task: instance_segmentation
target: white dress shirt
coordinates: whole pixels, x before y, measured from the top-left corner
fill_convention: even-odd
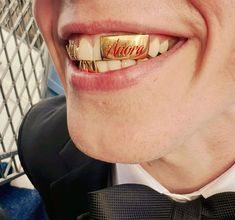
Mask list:
[[[208,184],[197,191],[187,194],[179,194],[171,193],[139,165],[135,164],[115,164],[113,171],[113,185],[121,184],[132,183],[145,185],[153,189],[158,192],[166,195],[179,202],[185,202],[193,200],[197,198],[202,195],[205,199],[215,194],[223,192],[235,192],[235,163],[233,166],[220,176]]]

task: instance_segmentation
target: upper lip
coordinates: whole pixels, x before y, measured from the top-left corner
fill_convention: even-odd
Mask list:
[[[59,37],[63,40],[67,40],[72,36],[70,35],[79,34],[83,34],[92,35],[106,33],[115,33],[120,32],[125,33],[133,33],[152,34],[165,35],[182,38],[186,38],[188,37],[180,33],[175,32],[172,30],[161,29],[153,27],[147,27],[142,25],[125,22],[123,22],[115,20],[105,20],[103,21],[95,21],[90,23],[76,22],[70,22],[65,24],[59,25],[58,32]]]

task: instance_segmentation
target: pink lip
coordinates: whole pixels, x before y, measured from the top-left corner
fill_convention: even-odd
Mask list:
[[[145,33],[152,34],[165,35],[177,37],[182,38],[187,38],[191,37],[189,36],[185,33],[183,34],[173,30],[173,29],[169,30],[143,26],[143,25],[136,23],[137,24],[123,22],[115,20],[111,21],[107,20],[109,21],[95,21],[91,23],[80,22],[70,22],[66,24],[61,24],[58,30],[59,37],[64,40],[68,40],[71,35],[78,34],[83,34],[92,35],[97,34],[117,32],[136,33]]]
[[[87,91],[105,91],[123,89],[121,88],[129,87],[132,85],[136,84],[138,80],[134,76],[133,78],[129,77],[128,78],[128,74],[125,74],[126,70],[120,70],[116,71],[113,71],[108,73],[102,74],[96,75],[98,74],[92,74],[81,72],[76,73],[72,74],[71,78],[71,82],[74,88],[78,91],[86,90]]]
[[[156,69],[161,67],[161,66],[168,57],[174,55],[184,44],[186,40],[182,40],[177,43],[174,48],[162,55],[147,61],[138,64],[134,66],[104,73],[89,73],[81,71],[69,60],[68,61],[67,72],[71,73],[70,78],[70,82],[73,87],[78,91],[106,91],[117,90],[129,87],[134,85],[138,83],[142,78],[148,76],[151,71],[150,71],[153,67]]]

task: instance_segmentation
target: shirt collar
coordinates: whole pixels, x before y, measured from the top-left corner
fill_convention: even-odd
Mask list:
[[[198,190],[194,192],[187,194],[179,194],[171,193],[138,164],[121,164],[119,163],[114,166],[113,179],[113,184],[120,184],[131,183],[142,184],[148,186],[158,192],[166,195],[179,202],[185,202],[193,200],[201,196],[207,198],[215,194],[225,192],[235,192],[235,165],[234,165],[220,176],[205,186]]]

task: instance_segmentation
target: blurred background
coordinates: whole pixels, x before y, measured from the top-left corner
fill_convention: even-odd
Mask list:
[[[24,116],[32,105],[49,96],[53,96],[63,94],[63,89],[60,84],[53,66],[50,61],[47,50],[33,17],[31,8],[32,0],[0,0],[0,220],[2,220],[4,214],[9,219],[23,220],[30,219],[38,219],[42,220],[46,218],[42,205],[40,197],[25,175],[19,161],[16,145],[19,127]]]

